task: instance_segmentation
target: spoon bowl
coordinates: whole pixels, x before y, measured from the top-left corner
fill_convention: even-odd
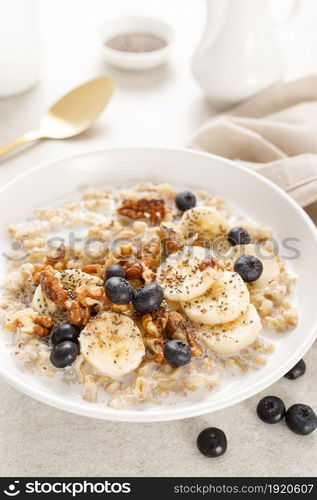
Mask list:
[[[95,121],[110,99],[112,95],[114,87],[113,81],[110,78],[104,77],[89,81],[71,91],[55,103],[45,114],[42,118],[40,124],[40,129],[47,138],[62,139],[72,137],[81,133],[88,129]]]
[[[52,106],[43,116],[41,120],[39,129],[34,131],[29,132],[21,137],[0,148],[0,156],[10,152],[17,147],[32,141],[42,139],[64,139],[76,136],[87,130],[95,121],[108,103],[113,93],[114,87],[113,80],[107,77],[101,77],[85,83],[69,92],[56,102]]]

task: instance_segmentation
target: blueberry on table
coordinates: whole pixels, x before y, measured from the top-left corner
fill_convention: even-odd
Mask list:
[[[112,277],[118,277],[125,278],[125,272],[123,268],[120,264],[112,264],[114,265],[110,265],[106,270],[105,275],[105,280],[107,280]]]
[[[173,339],[165,342],[163,350],[163,355],[167,362],[176,367],[183,366],[187,364],[191,359],[192,356],[191,349],[188,343],[177,339]]]
[[[123,278],[119,277],[110,277],[105,283],[105,289],[107,297],[115,304],[126,304],[132,301],[133,295],[133,289],[131,285],[128,281]]]
[[[68,340],[62,342],[55,346],[53,348],[50,354],[50,360],[53,365],[57,368],[64,368],[72,364],[76,359],[79,353],[79,347],[77,343]]]
[[[240,227],[235,227],[230,230],[228,234],[228,240],[231,245],[232,246],[248,244],[251,242],[251,238],[248,232],[244,228]]]
[[[303,404],[293,404],[287,411],[285,416],[285,420],[287,425],[294,433],[302,435],[307,435],[311,433],[316,429],[317,425],[317,417],[315,413],[312,408],[307,405]]]
[[[290,370],[283,376],[291,380],[294,380],[304,375],[306,371],[306,365],[303,359],[302,359]]]
[[[238,273],[245,282],[252,282],[260,278],[262,274],[263,270],[263,265],[260,259],[254,256],[250,255],[241,255],[236,261],[234,265],[234,271]]]
[[[74,342],[78,342],[78,337],[80,333],[80,328],[76,325],[73,323],[67,323],[61,324],[53,328],[51,340],[53,345],[56,345],[63,341],[69,340],[70,341]]]
[[[158,310],[163,300],[163,290],[161,286],[156,283],[152,283],[145,286],[139,290],[135,292],[132,302],[134,307],[136,311],[142,314],[146,314],[151,313]]]
[[[197,445],[199,450],[203,455],[207,457],[214,458],[218,457],[222,455],[226,452],[227,446],[227,441],[225,433],[221,429],[214,427],[210,427],[203,430],[199,435],[197,439]]]
[[[184,191],[186,192],[181,192],[176,195],[175,202],[178,209],[182,211],[185,211],[192,208],[196,206],[196,198],[194,194],[188,191]]]
[[[286,409],[284,404],[282,400],[275,396],[268,396],[261,399],[257,407],[257,413],[260,419],[264,422],[270,424],[274,424],[280,421],[284,418]]]

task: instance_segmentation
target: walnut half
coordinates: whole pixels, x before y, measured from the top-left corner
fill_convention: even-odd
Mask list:
[[[158,224],[165,219],[165,217],[168,212],[168,210],[163,199],[142,199],[144,198],[138,200],[128,199],[123,200],[121,207],[118,208],[119,215],[128,217],[134,220],[143,219],[149,219],[152,224]]]
[[[161,307],[159,310],[151,314],[142,315],[141,324],[145,332],[145,336],[144,340],[149,349],[156,354],[154,361],[160,363],[164,360],[163,356],[164,334],[170,339],[177,339],[185,341],[190,345],[193,357],[200,357],[203,353],[203,349],[197,341],[196,339],[197,335],[195,329],[190,322],[179,313],[175,311],[168,311],[165,307]]]
[[[40,282],[43,292],[46,296],[49,299],[53,302],[59,307],[63,307],[68,297],[68,293],[63,287],[59,280],[55,275],[53,271],[47,269],[40,272]]]
[[[197,335],[195,329],[189,321],[176,311],[169,311],[167,322],[165,330],[166,335],[171,339],[176,338],[185,341],[187,341],[191,348],[194,357],[198,357],[203,354],[203,350],[199,343],[196,341]]]
[[[50,316],[46,316],[40,315],[42,316],[35,316],[34,321],[35,325],[33,329],[33,334],[39,337],[46,337],[49,333],[52,328],[53,328],[54,324],[53,320]]]
[[[84,325],[86,325],[88,322],[90,318],[90,312],[89,307],[82,306],[79,302],[78,300],[67,300],[64,305],[66,310],[67,310],[69,318],[70,321],[76,324],[80,323]]]
[[[35,335],[39,337],[44,337],[48,335],[50,330],[54,325],[53,320],[48,316],[43,316],[38,314],[37,312],[30,308],[26,308],[18,311],[14,313],[10,319],[5,323],[4,327],[8,330],[15,331],[19,328],[21,333],[29,335]]]

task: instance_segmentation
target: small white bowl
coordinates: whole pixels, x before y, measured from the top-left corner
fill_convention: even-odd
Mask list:
[[[127,70],[144,70],[153,68],[167,62],[170,54],[171,45],[173,37],[173,29],[166,23],[158,19],[150,17],[132,16],[126,17],[116,18],[106,22],[97,28],[96,33],[98,42],[101,47],[102,52],[107,62],[112,65]],[[133,33],[134,32],[145,33],[155,35],[161,38],[166,42],[166,46],[159,49],[147,52],[125,52],[111,48],[106,45],[107,41],[117,36]]]

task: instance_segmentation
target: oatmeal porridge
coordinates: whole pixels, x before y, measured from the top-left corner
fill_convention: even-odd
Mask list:
[[[86,401],[105,403],[117,409],[137,404],[159,403],[172,393],[182,397],[201,388],[213,390],[227,372],[232,376],[261,368],[271,354],[272,346],[260,336],[262,331],[286,332],[297,324],[297,312],[288,299],[295,279],[288,272],[273,243],[273,229],[253,223],[235,211],[222,198],[203,192],[177,192],[170,186],[141,183],[133,187],[124,189],[87,189],[82,199],[51,208],[39,208],[28,221],[8,226],[8,232],[13,244],[8,260],[8,270],[1,303],[1,320],[4,330],[12,334],[12,355],[29,370],[51,378],[59,371],[67,383],[73,382],[82,385],[82,396]]]

